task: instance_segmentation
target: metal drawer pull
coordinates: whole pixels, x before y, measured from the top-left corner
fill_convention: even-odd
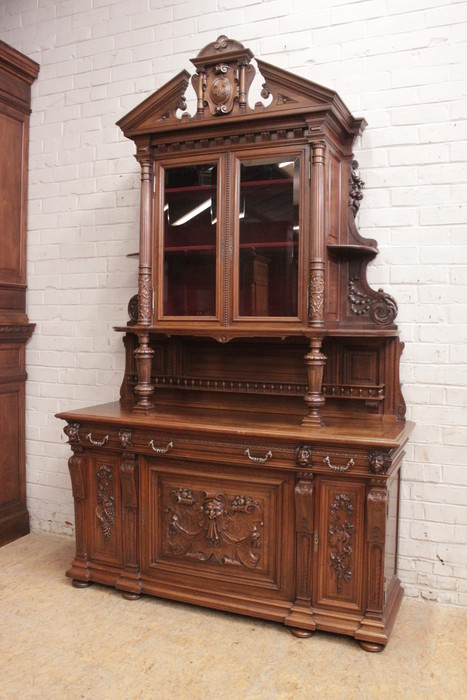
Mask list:
[[[168,452],[174,446],[172,441],[168,443],[166,447],[164,448],[159,448],[154,445],[154,441],[152,439],[149,443],[149,444],[154,452],[158,454],[164,454]]]
[[[86,436],[86,440],[87,438],[91,444],[95,446],[101,447],[107,443],[109,439],[109,435],[107,435],[100,441],[94,440],[92,437],[92,433],[88,433]]]
[[[336,466],[332,465],[329,456],[326,456],[323,461],[334,471],[343,472],[347,471],[350,467],[354,466],[354,461],[351,457],[347,463],[346,466]]]
[[[265,463],[268,459],[272,458],[273,454],[272,451],[269,450],[264,457],[255,457],[251,455],[249,448],[247,448],[244,453],[250,460],[256,463]]]

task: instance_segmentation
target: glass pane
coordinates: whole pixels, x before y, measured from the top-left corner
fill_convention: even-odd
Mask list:
[[[299,158],[292,159],[282,158],[243,161],[241,165],[241,178],[239,224],[240,236],[239,267],[239,316],[297,317],[298,311],[299,172],[300,168]]]
[[[164,268],[163,313],[170,316],[216,316],[216,280],[217,164],[203,164],[199,165],[166,168],[165,173],[164,233]]]

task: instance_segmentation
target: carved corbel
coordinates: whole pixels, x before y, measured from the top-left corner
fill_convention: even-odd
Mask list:
[[[69,424],[63,431],[68,435],[73,452],[72,456],[68,459],[68,464],[72,487],[72,493],[74,500],[75,524],[76,554],[71,568],[67,572],[67,576],[72,577],[72,585],[77,588],[87,587],[90,583],[90,576],[88,566],[85,538],[85,519],[86,495],[86,460],[83,447],[78,445],[79,437],[79,424]]]
[[[288,616],[285,621],[291,628],[294,635],[300,637],[309,637],[316,627],[313,617],[311,606],[312,584],[313,532],[314,525],[313,520],[314,477],[311,471],[299,470],[297,474],[297,480],[295,488],[295,515],[296,537],[296,594],[295,601]],[[297,464],[303,468],[311,468],[311,449],[307,446],[302,446],[297,449]]]
[[[364,291],[362,283],[358,276],[352,276],[349,282],[348,298],[350,303],[350,310],[353,315],[362,316],[369,316],[372,321],[381,325],[388,325],[394,322],[398,312],[398,308],[395,299],[381,288],[375,292],[372,290]]]
[[[384,604],[384,557],[386,530],[387,500],[388,502],[386,479],[376,478],[370,480],[370,486],[367,496],[366,512],[367,510],[366,536],[368,551],[368,591],[367,612],[381,614]]]

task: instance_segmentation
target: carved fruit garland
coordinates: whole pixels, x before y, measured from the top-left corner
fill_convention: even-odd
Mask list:
[[[106,543],[110,540],[112,527],[115,521],[115,497],[113,493],[113,473],[109,466],[102,464],[97,473],[98,488],[96,514]]]

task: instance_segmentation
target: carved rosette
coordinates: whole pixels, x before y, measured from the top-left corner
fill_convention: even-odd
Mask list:
[[[203,562],[213,562],[224,565],[243,566],[247,568],[255,568],[260,561],[261,537],[260,529],[263,525],[262,511],[258,501],[248,495],[237,495],[230,499],[224,494],[202,492],[196,495],[190,488],[180,488],[171,490],[171,501],[167,506],[168,551],[172,556],[193,558]]]
[[[351,565],[352,563],[352,540],[354,532],[354,518],[353,505],[351,500],[346,494],[336,494],[333,502],[330,507],[330,516],[328,533],[329,555],[329,561],[331,573],[336,579],[337,593],[342,592],[344,582],[349,582],[352,577]]]
[[[112,527],[115,521],[115,499],[112,469],[107,464],[102,464],[99,468],[97,475],[98,488],[96,513],[106,544],[109,540],[111,535]]]
[[[394,298],[390,295],[384,292],[380,287],[373,298],[359,289],[357,283],[361,280],[356,275],[349,280],[349,291],[348,296],[350,303],[350,309],[352,314],[359,316],[369,315],[373,322],[383,325],[388,325],[394,322],[398,312],[397,304]]]
[[[362,190],[364,188],[365,184],[357,172],[358,164],[356,160],[351,160],[351,166],[349,182],[349,205],[355,217],[358,212],[363,195]]]

